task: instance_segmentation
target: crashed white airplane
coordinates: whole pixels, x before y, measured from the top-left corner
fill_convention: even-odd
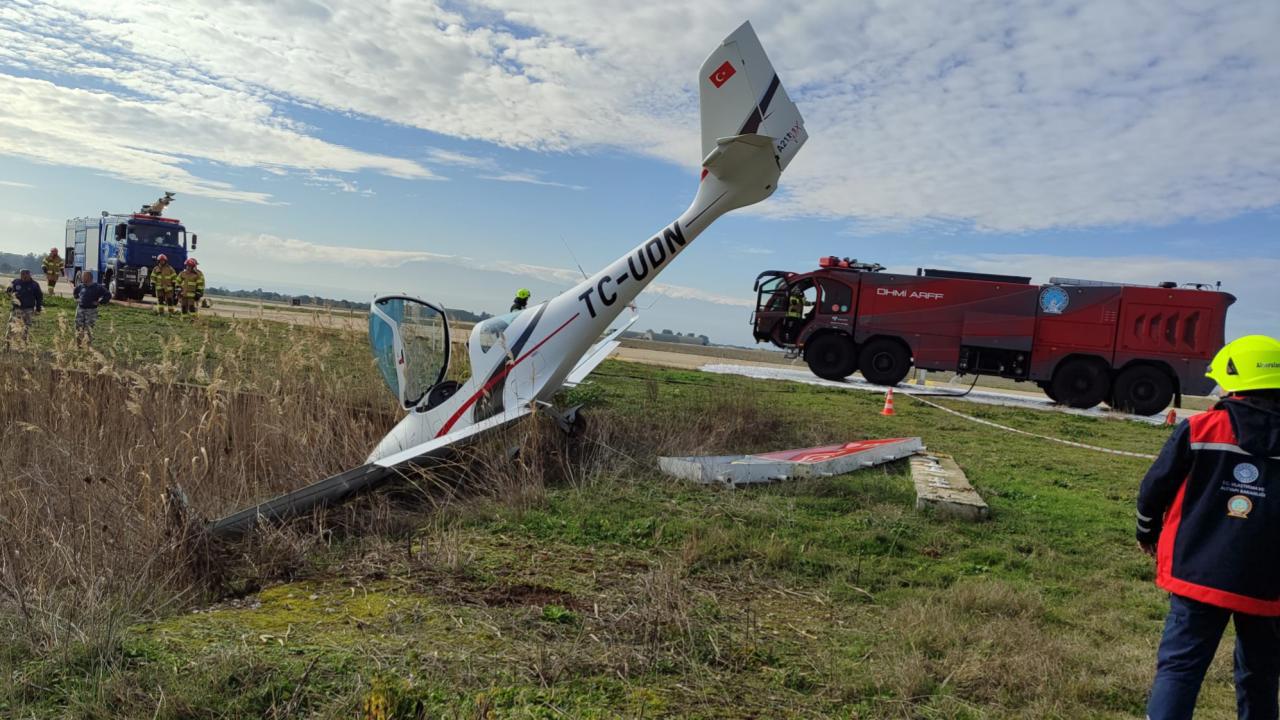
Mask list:
[[[750,23],[743,23],[704,62],[698,76],[703,160],[701,180],[693,203],[676,220],[582,283],[543,303],[476,324],[467,346],[473,377],[462,383],[446,380],[450,349],[448,324],[442,308],[407,296],[380,297],[371,306],[370,337],[381,374],[408,414],[374,449],[365,465],[213,523],[215,534],[241,533],[259,518],[279,518],[332,502],[390,477],[398,466],[431,457],[455,445],[523,417],[549,402],[562,387],[578,383],[610,354],[626,324],[600,339],[624,308],[704,230],[726,212],[762,201],[775,191],[779,177],[807,139],[801,115],[782,86]]]

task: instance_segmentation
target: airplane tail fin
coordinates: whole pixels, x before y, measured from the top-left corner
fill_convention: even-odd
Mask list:
[[[746,21],[732,33],[707,58],[700,71],[700,100],[702,153],[705,167],[715,173],[711,155],[737,138],[755,135],[770,138],[779,173],[785,169],[807,138],[802,117],[783,87],[750,23]]]

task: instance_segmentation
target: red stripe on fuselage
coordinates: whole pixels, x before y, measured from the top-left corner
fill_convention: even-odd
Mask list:
[[[576,312],[572,317],[523,355],[507,365],[472,396],[452,415],[437,434],[437,438],[445,435],[468,409],[499,382],[516,366],[535,352],[544,344],[566,327],[581,314]]]

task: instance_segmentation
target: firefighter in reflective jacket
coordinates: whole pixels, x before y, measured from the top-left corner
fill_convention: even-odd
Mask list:
[[[1157,670],[1148,705],[1149,719],[1191,718],[1200,686],[1229,618],[1236,628],[1235,677],[1239,717],[1277,719],[1280,684],[1280,461],[1280,341],[1266,336],[1247,336],[1230,343],[1216,355],[1207,374],[1223,389],[1225,397],[1211,409],[1179,424],[1141,484],[1137,505],[1137,539],[1144,550],[1156,558],[1156,584],[1170,593],[1171,606],[1157,656]]]
[[[58,279],[61,275],[65,266],[63,259],[60,257],[58,249],[55,246],[42,261],[42,269],[46,276],[48,291],[51,296],[55,293],[55,286]]]
[[[157,256],[157,263],[151,274],[151,279],[157,299],[157,312],[163,312],[167,307],[170,312],[175,311],[176,297],[176,289],[178,274],[169,263],[166,255],[161,254]]]
[[[178,290],[180,296],[181,310],[182,314],[196,313],[198,304],[204,293],[204,276],[197,268],[197,264],[195,258],[187,258],[185,268],[177,277]]]
[[[788,343],[793,343],[798,339],[798,335],[803,324],[803,319],[806,302],[802,290],[794,289],[788,294],[786,315],[783,328],[784,340]]]
[[[531,294],[529,290],[523,288],[518,290],[510,308],[510,312],[520,311],[526,309]]]

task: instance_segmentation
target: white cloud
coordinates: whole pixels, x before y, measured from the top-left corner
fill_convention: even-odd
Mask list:
[[[373,190],[360,187],[358,181],[350,180],[334,175],[322,174],[313,172],[304,182],[304,184],[319,187],[328,187],[340,192],[372,196],[376,194]]]
[[[472,155],[440,148],[428,148],[426,155],[435,164],[487,170],[494,170],[497,166],[496,161],[491,158]]]
[[[229,239],[229,245],[239,257],[250,255],[268,259],[272,262],[295,264],[332,264],[357,268],[397,268],[412,263],[435,263],[468,270],[506,273],[566,287],[574,285],[583,279],[579,270],[500,260],[481,260],[465,256],[421,251],[378,249],[325,245],[294,238],[284,238],[268,234],[238,236]],[[720,305],[749,307],[753,304],[749,299],[719,294],[695,288],[653,282],[645,291],[671,298],[702,301]]]
[[[948,268],[1009,275],[1013,267],[1018,275],[1031,275],[1034,282],[1044,282],[1053,277],[1122,282],[1153,285],[1165,281],[1212,284],[1222,281],[1222,290],[1237,296],[1238,302],[1228,311],[1228,335],[1235,336],[1253,333],[1276,334],[1280,324],[1280,293],[1277,289],[1277,280],[1280,276],[1280,258],[1244,257],[1233,260],[1207,260],[1194,257],[1174,258],[1155,256],[1082,257],[1041,254],[1008,254],[981,253],[970,255],[944,255],[937,258]]]
[[[23,182],[4,180],[0,180],[0,186],[27,189],[31,189],[36,186]]]
[[[309,129],[279,114],[291,102],[378,118],[455,137],[545,151],[583,151],[614,146],[695,168],[697,160],[695,68],[715,43],[744,18],[752,18],[809,123],[811,144],[790,168],[781,194],[759,209],[771,215],[855,218],[867,225],[935,221],[1006,231],[1223,217],[1280,204],[1280,127],[1274,90],[1280,83],[1279,3],[1269,0],[1146,4],[1100,1],[1027,3],[1001,1],[874,3],[816,0],[802,4],[744,0],[732,4],[636,3],[631,0],[487,0],[392,3],[295,0],[273,3],[113,0],[59,0],[43,5],[12,4],[0,9],[0,61],[25,72],[51,73],[123,89],[112,103],[91,92],[27,87],[27,103],[0,112],[0,147],[53,163],[97,163],[111,173],[233,199],[263,198],[198,176],[186,158],[329,171],[371,170],[415,178],[429,173],[417,163],[352,151],[314,138]],[[488,176],[516,182],[552,183],[534,172],[487,172]],[[436,163],[482,170],[487,166],[435,153]]]
[[[530,171],[506,171],[495,175],[481,175],[480,178],[497,181],[519,183],[562,188],[581,191],[586,189],[585,186],[562,183],[543,179],[541,173]]]
[[[464,168],[483,173],[476,176],[480,179],[504,182],[511,182],[578,190],[586,190],[584,186],[553,181],[545,179],[545,173],[535,170],[504,170],[494,158],[474,155],[438,148],[428,148],[427,157],[434,163]]]

